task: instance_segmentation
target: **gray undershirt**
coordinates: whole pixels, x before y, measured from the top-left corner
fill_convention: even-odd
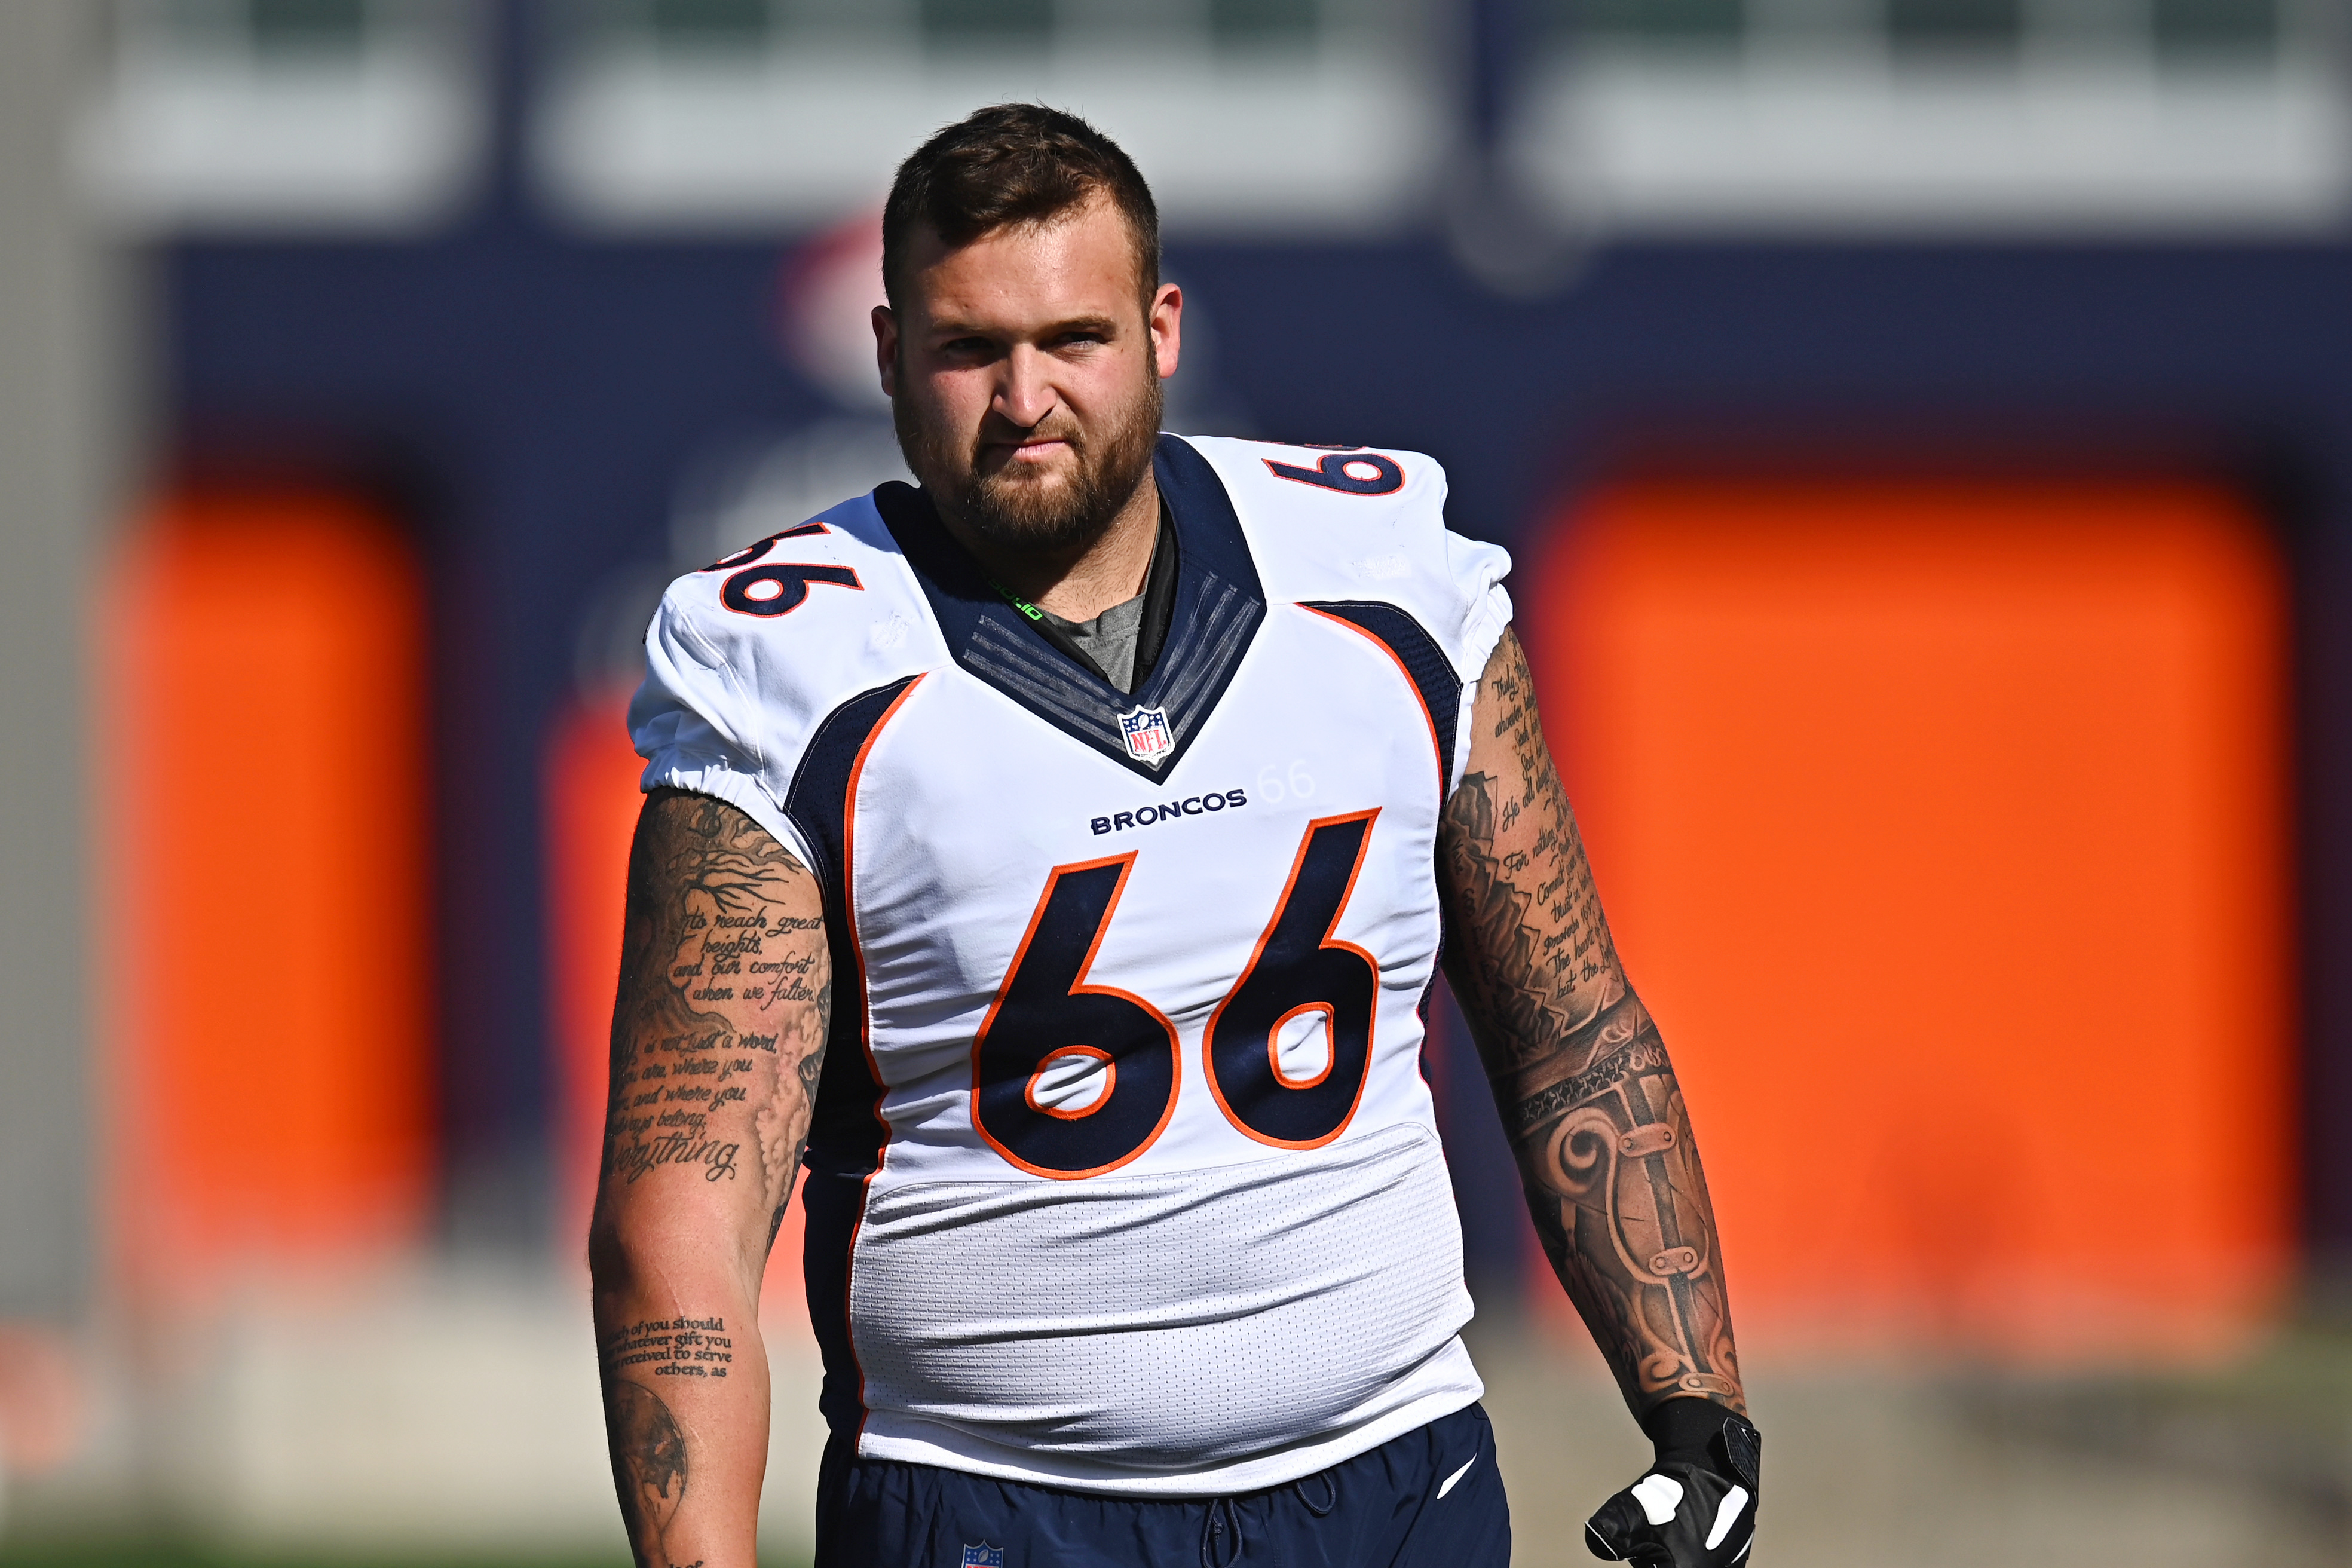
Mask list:
[[[1142,594],[1106,609],[1090,621],[1074,622],[1040,609],[1038,613],[1089,657],[1120,691],[1132,694],[1137,649],[1146,595]]]

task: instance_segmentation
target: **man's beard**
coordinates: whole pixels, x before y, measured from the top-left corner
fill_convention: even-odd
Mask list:
[[[1147,366],[1143,388],[1098,428],[1068,424],[1039,427],[1039,433],[1067,441],[1076,460],[1066,479],[1031,473],[1018,458],[984,476],[978,468],[979,436],[960,446],[952,432],[922,425],[909,397],[893,399],[893,424],[908,466],[944,510],[988,541],[1002,547],[1047,555],[1063,554],[1098,538],[1137,491],[1151,462],[1164,406],[1163,388]]]

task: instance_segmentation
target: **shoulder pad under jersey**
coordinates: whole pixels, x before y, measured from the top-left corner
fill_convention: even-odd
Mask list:
[[[947,662],[915,577],[869,497],[859,497],[674,581],[667,590],[646,634],[647,676],[630,705],[629,724],[635,748],[647,761],[641,787],[672,786],[715,795],[740,808],[812,863],[783,807],[800,756],[826,716],[852,697]]]
[[[1357,447],[1300,446],[1220,437],[1186,437],[1220,474],[1243,525],[1269,598],[1295,603],[1370,602],[1391,605],[1408,613],[1438,644],[1465,683],[1476,679],[1512,616],[1503,582],[1511,565],[1506,550],[1449,531],[1443,512],[1448,489],[1443,467],[1424,454]]]

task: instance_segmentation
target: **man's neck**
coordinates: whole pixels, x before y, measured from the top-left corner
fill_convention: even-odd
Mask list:
[[[1005,549],[982,537],[940,508],[941,524],[989,573],[1000,589],[1067,621],[1085,622],[1143,592],[1158,533],[1160,499],[1154,475],[1148,468],[1139,486],[1107,528],[1093,539],[1067,552],[1052,554]]]

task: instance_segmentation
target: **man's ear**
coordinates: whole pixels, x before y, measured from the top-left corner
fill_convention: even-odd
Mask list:
[[[877,305],[872,310],[871,321],[875,335],[881,389],[887,396],[895,398],[897,392],[897,378],[898,331],[894,313],[887,305]]]
[[[1161,283],[1155,292],[1147,317],[1155,354],[1157,375],[1164,380],[1177,373],[1181,348],[1181,322],[1183,301],[1181,288],[1172,283]]]

